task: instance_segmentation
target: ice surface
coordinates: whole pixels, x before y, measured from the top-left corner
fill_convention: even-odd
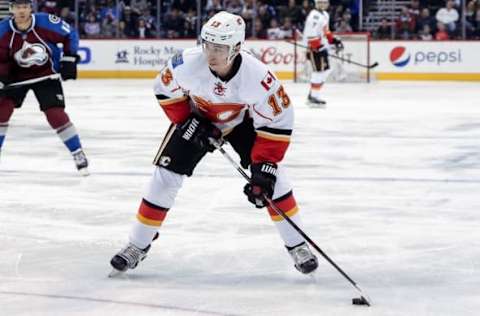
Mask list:
[[[480,124],[479,85],[471,83],[419,83],[330,84],[325,87],[326,110],[310,109],[303,104],[309,87],[303,84],[286,83],[286,88],[296,109],[296,129],[285,161],[302,211],[306,232],[373,298],[372,308],[351,305],[351,298],[359,296],[352,286],[322,258],[315,281],[298,273],[294,268],[269,217],[249,205],[242,193],[243,180],[219,153],[211,154],[200,164],[193,177],[186,182],[148,257],[137,269],[118,279],[108,279],[110,257],[125,244],[143,191],[152,170],[151,163],[168,124],[151,91],[152,82],[143,80],[80,80],[65,83],[68,112],[79,131],[91,165],[91,177],[82,178],[77,174],[72,159],[47,123],[30,94],[22,109],[14,113],[2,153],[0,168],[0,315],[343,315],[477,315],[480,308]]]

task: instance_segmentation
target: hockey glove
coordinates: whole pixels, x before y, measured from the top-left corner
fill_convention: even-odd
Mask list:
[[[277,167],[276,163],[267,162],[262,163],[256,163],[251,165],[251,181],[244,186],[244,192],[247,196],[249,201],[254,204],[258,208],[262,208],[268,205],[267,201],[264,197],[272,198],[276,181]]]
[[[336,53],[340,52],[344,50],[344,46],[342,42],[339,38],[335,37],[333,37],[332,43],[335,47],[335,49]]]
[[[76,79],[77,77],[77,64],[80,58],[78,55],[65,55],[61,58],[60,63],[60,72],[62,80]]]
[[[221,140],[222,134],[221,130],[219,129],[206,119],[196,114],[191,114],[187,120],[183,124],[176,126],[185,141],[189,142],[199,150],[204,151],[213,152],[216,148],[210,143],[209,138],[212,138],[216,140]]]

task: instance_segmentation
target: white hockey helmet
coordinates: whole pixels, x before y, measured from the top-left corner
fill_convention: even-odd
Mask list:
[[[242,17],[225,11],[221,11],[212,17],[202,26],[201,35],[202,41],[211,43],[224,45],[228,46],[228,52],[227,63],[230,63],[238,54],[245,40],[245,23]]]

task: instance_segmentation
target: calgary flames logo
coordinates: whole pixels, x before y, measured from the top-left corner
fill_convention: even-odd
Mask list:
[[[21,49],[14,54],[14,58],[19,66],[24,68],[28,68],[34,65],[40,66],[45,64],[48,61],[49,57],[45,46],[39,43],[32,44],[25,41]]]
[[[236,118],[244,109],[247,105],[236,103],[214,103],[207,100],[201,97],[195,96],[191,96],[196,106],[203,115],[207,118],[213,122],[218,123],[225,123],[230,121]]]
[[[214,92],[216,95],[223,96],[225,95],[226,88],[221,82],[217,82],[216,84],[215,82]]]

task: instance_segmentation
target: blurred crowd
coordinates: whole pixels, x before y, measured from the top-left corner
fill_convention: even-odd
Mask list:
[[[197,29],[210,17],[222,10],[241,15],[246,23],[247,38],[268,39],[276,39],[291,38],[295,33],[295,29],[301,30],[308,14],[314,6],[313,0],[202,0],[200,5],[201,15],[197,15],[197,0],[164,0],[160,1],[132,0],[79,0],[78,5],[79,18],[78,25],[81,37],[86,38],[197,38]],[[331,17],[331,29],[343,32],[350,32],[355,31],[358,24],[358,0],[332,0],[329,10]],[[39,11],[55,13],[74,25],[75,19],[75,1],[57,0],[38,0],[38,7]]]
[[[78,0],[77,5],[74,0],[37,0],[38,10],[56,14],[78,28],[82,38],[196,38],[197,30],[206,20],[217,12],[224,10],[241,15],[247,24],[247,38],[266,39],[281,39],[294,37],[296,30],[302,30],[307,15],[314,6],[313,0],[200,0],[201,15],[197,14],[197,0],[191,0]],[[411,0],[410,4],[401,8],[401,13],[394,18],[384,18],[373,33],[373,37],[379,39],[404,39],[437,40],[457,39],[462,37],[461,22],[462,7],[461,0]],[[331,0],[329,9],[330,17],[330,28],[335,32],[358,32],[359,0]],[[465,19],[466,38],[480,39],[480,0],[466,0]],[[368,4],[374,1],[363,1],[364,10],[368,11]],[[75,12],[78,6],[78,21],[76,21]]]
[[[461,0],[424,1],[418,0],[412,0],[410,4],[401,8],[401,14],[394,20],[382,19],[381,23],[374,33],[374,37],[378,39],[406,39],[429,40],[441,40],[458,39],[463,38],[461,24],[462,4]],[[467,39],[480,39],[480,0],[467,0],[465,11],[465,34]]]

